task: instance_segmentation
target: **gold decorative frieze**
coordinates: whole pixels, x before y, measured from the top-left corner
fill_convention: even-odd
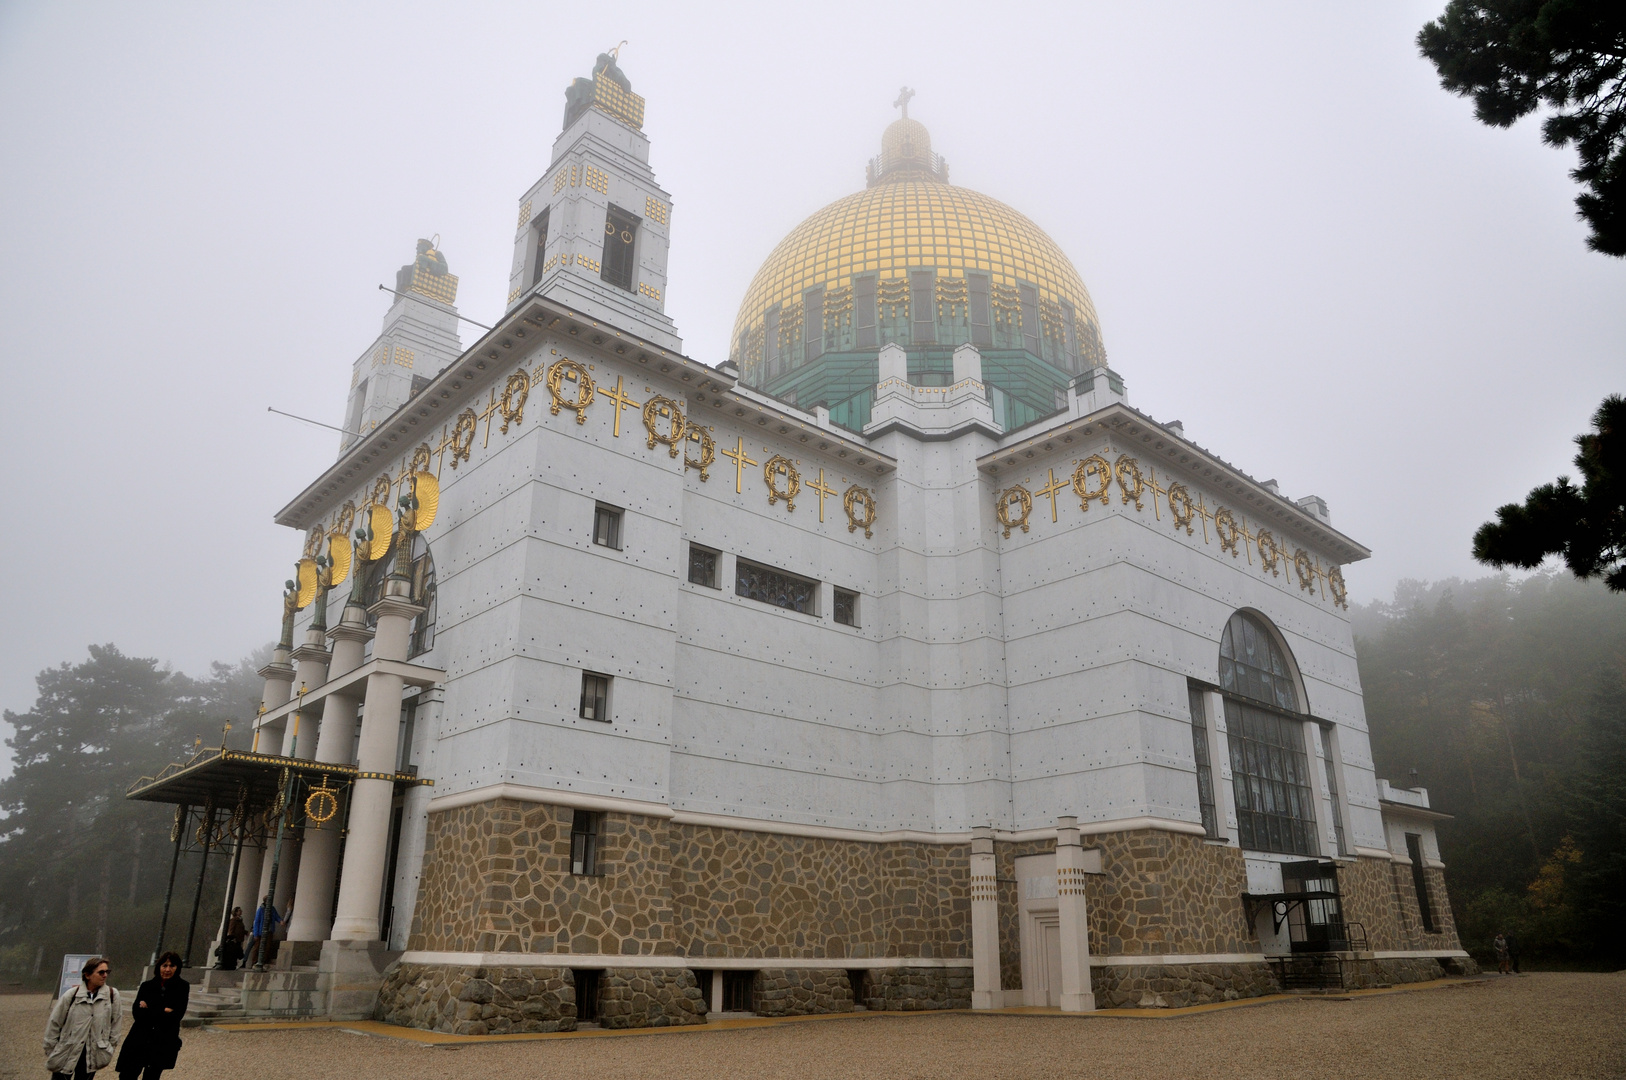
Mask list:
[[[638,286],[638,292],[653,299],[658,303],[662,299],[660,290],[644,282],[640,282]]]
[[[457,418],[453,428],[450,446],[452,453],[451,467],[456,470],[460,461],[468,461],[471,453],[474,437],[478,422],[478,416],[473,409],[465,409]]]
[[[1193,534],[1192,522],[1195,515],[1195,506],[1185,485],[1177,482],[1170,484],[1167,490],[1167,498],[1173,524],[1176,529],[1184,528],[1188,536]]]
[[[701,425],[690,423],[685,426],[685,450],[684,461],[685,469],[693,468],[699,470],[699,479],[704,483],[709,477],[708,469],[715,461],[716,455],[715,442],[708,430]],[[689,453],[689,446],[698,446],[699,457],[692,457]]]
[[[521,207],[519,211],[518,220],[516,228],[522,228],[529,222],[532,212],[532,200],[527,200]]]
[[[592,165],[585,165],[584,186],[601,194],[608,195],[608,176],[606,172]]]
[[[409,370],[413,367],[415,355],[413,350],[397,345],[393,351],[393,363]]]
[[[667,204],[652,197],[646,196],[646,217],[664,226],[668,224],[669,216],[669,208]]]
[[[1033,506],[1031,493],[1021,484],[1017,484],[998,493],[996,497],[996,517],[1003,530],[1003,537],[1009,539],[1012,528],[1018,528],[1023,532],[1029,532],[1029,520]]]
[[[609,79],[595,76],[593,80],[594,96],[594,106],[636,129],[641,129],[644,116],[645,103],[644,98]]]
[[[1280,576],[1278,567],[1282,556],[1282,547],[1269,529],[1261,528],[1257,532],[1254,542],[1259,552],[1261,568],[1270,572],[1273,577]]]
[[[1113,470],[1106,458],[1098,454],[1094,454],[1076,463],[1072,476],[1072,487],[1081,500],[1081,510],[1088,511],[1092,500],[1099,499],[1103,506],[1109,505],[1109,492],[1113,479]],[[1098,487],[1091,487],[1092,478],[1100,482]]]
[[[600,264],[597,260],[591,259],[581,253],[576,253],[575,258],[576,263],[585,267],[596,273],[601,273]]]
[[[1141,473],[1136,459],[1126,454],[1120,454],[1114,466],[1114,470],[1121,494],[1122,503],[1128,505],[1132,500],[1138,510],[1142,510],[1142,499],[1146,486],[1145,481]]]
[[[556,195],[565,187],[569,180],[573,167],[569,168],[561,167],[554,177],[553,192]]]
[[[523,421],[524,407],[530,390],[530,378],[522,369],[510,375],[506,383],[500,402],[500,413],[502,417],[500,431],[506,434],[511,424],[517,425]]]
[[[517,286],[511,289],[507,297],[507,304],[512,305],[516,301],[523,291],[521,287]]]

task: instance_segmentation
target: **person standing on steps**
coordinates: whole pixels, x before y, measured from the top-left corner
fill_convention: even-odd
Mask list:
[[[189,983],[180,976],[181,958],[174,952],[165,952],[159,959],[157,976],[140,985],[132,1012],[132,1025],[119,1055],[116,1070],[121,1080],[157,1080],[163,1070],[175,1068],[177,1056],[182,1044],[179,1032],[189,999]]]
[[[46,1065],[56,1080],[86,1080],[111,1062],[122,1017],[117,989],[107,985],[111,966],[105,958],[94,957],[82,967],[83,984],[59,998],[52,1010],[44,1038]]]

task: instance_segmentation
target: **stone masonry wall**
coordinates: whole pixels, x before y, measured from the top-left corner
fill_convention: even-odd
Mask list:
[[[908,1011],[970,1008],[973,983],[972,968],[896,968],[870,969],[865,978],[863,1003],[867,1009],[881,1011]]]
[[[760,1016],[793,1016],[853,1011],[855,1002],[847,971],[838,969],[764,969],[756,973],[752,990],[753,1010]]]
[[[387,1023],[452,1034],[485,1034],[569,1031],[576,1029],[575,989],[571,972],[564,968],[455,966],[399,963],[386,973],[374,1016]]]
[[[706,1024],[707,1003],[703,1000],[693,972],[686,969],[625,969],[609,968],[601,976],[599,999],[599,1022],[602,1028],[618,1029]]]
[[[497,800],[430,815],[422,882],[409,945],[411,950],[783,958],[969,958],[969,848],[964,844],[866,843],[683,825],[637,815],[605,814],[599,877],[569,875],[571,809],[547,805]]]
[[[1278,991],[1277,982],[1267,962],[1244,964],[1200,964],[1196,965],[1098,966],[1090,968],[1097,1009],[1126,1008],[1176,1008],[1264,995]]]
[[[1447,895],[1443,871],[1437,868],[1424,868],[1430,894],[1430,905],[1436,928],[1431,934],[1423,928],[1410,865],[1377,858],[1360,857],[1352,863],[1339,863],[1338,878],[1345,920],[1364,925],[1372,951],[1454,950],[1460,947]]]

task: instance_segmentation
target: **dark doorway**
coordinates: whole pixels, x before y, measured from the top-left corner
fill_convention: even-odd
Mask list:
[[[603,971],[595,969],[573,969],[578,1023],[596,1023],[600,1016],[601,976]]]

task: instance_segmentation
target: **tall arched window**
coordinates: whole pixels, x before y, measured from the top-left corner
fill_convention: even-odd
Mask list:
[[[1219,673],[1224,703],[1240,844],[1245,849],[1305,855],[1318,855],[1312,781],[1306,750],[1304,720],[1294,715],[1302,713],[1289,655],[1261,619],[1239,611],[1230,618],[1221,638]]]

